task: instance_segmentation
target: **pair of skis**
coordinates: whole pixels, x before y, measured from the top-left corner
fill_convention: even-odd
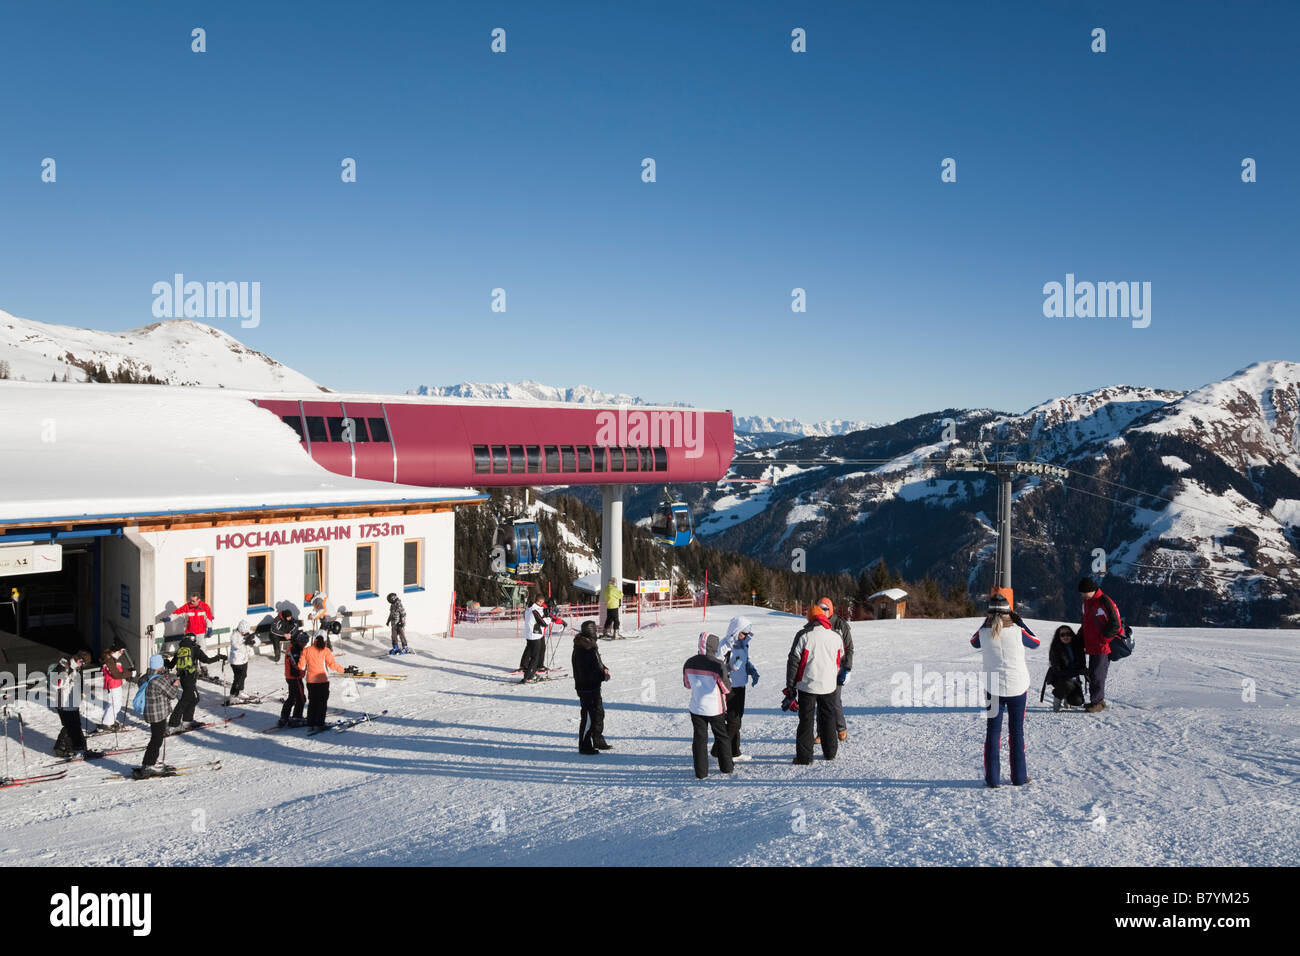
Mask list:
[[[314,736],[328,730],[341,732],[362,723],[372,721],[387,714],[387,709],[374,715],[367,713],[354,717],[337,720],[320,727],[314,727],[308,730],[308,736]]]
[[[349,669],[344,672],[342,678],[384,679],[401,680],[406,680],[409,674],[396,674],[373,672],[364,672]]]
[[[0,789],[56,781],[64,778],[67,773],[67,769],[53,772],[18,778],[10,778],[0,777]]]
[[[167,765],[160,772],[149,774],[143,772],[143,768],[134,768],[126,775],[115,774],[101,778],[106,782],[138,781],[159,779],[222,770],[221,760],[200,764],[178,767]]]

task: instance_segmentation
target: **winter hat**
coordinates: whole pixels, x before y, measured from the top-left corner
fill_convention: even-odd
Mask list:
[[[394,602],[397,598],[396,592],[391,592],[386,596],[386,600],[390,603]]]
[[[240,633],[248,633],[250,629],[250,625],[247,619],[241,619],[236,626],[236,630]]]
[[[594,621],[589,620],[582,623],[580,630],[580,636],[584,638],[596,639],[598,635],[597,627]]]
[[[1009,602],[1005,595],[999,593],[991,596],[987,606],[988,613],[1006,614],[1011,612],[1011,607]]]
[[[1079,581],[1078,589],[1080,593],[1092,593],[1100,588],[1091,577],[1084,577]]]
[[[833,602],[827,597],[822,597],[814,604],[809,608],[809,618],[812,619],[823,617],[829,620],[833,614],[834,610]]]
[[[148,667],[152,670],[160,670],[164,668],[164,660],[161,654],[153,654],[148,661]]]

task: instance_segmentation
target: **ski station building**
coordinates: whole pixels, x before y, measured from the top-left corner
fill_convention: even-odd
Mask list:
[[[322,394],[268,396],[193,387],[0,382],[0,671],[42,668],[62,654],[83,646],[96,653],[120,639],[138,663],[184,627],[171,612],[196,591],[211,605],[216,630],[268,622],[281,607],[300,615],[314,593],[324,592],[328,610],[363,632],[384,626],[389,592],[401,594],[412,631],[445,634],[453,616],[455,508],[485,503],[484,486],[604,485],[603,581],[622,578],[622,497],[625,483],[714,481],[724,476],[735,451],[731,413],[640,406],[622,407]]]

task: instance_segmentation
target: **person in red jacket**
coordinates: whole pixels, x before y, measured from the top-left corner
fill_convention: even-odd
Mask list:
[[[1110,642],[1123,633],[1123,624],[1118,610],[1113,600],[1104,594],[1094,580],[1087,576],[1079,582],[1078,589],[1083,599],[1081,629],[1087,660],[1087,669],[1091,701],[1085,708],[1085,712],[1094,713],[1105,709],[1105,685],[1109,662]]]
[[[213,619],[212,611],[208,604],[202,600],[199,594],[195,593],[191,595],[188,603],[176,609],[173,615],[185,618],[186,622],[185,634],[206,635],[210,623]]]

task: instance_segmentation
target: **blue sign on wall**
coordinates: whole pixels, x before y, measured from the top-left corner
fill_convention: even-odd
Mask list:
[[[125,619],[130,619],[130,610],[131,606],[130,589],[126,583],[121,586],[121,616]]]

